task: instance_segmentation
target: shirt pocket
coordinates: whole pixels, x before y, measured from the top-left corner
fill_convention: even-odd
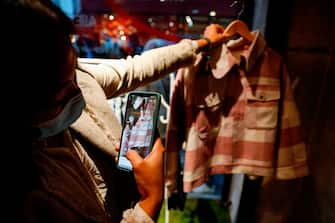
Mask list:
[[[278,117],[280,94],[279,86],[271,90],[265,89],[257,89],[251,93],[247,95],[247,100],[244,117],[245,121],[246,128],[257,129],[269,129],[276,128],[278,124]]]

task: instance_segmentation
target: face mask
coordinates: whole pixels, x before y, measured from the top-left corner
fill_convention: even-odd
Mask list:
[[[81,114],[85,106],[85,102],[81,93],[74,97],[69,100],[62,111],[54,118],[52,119],[39,124],[36,127],[40,130],[40,134],[39,138],[43,138],[55,135],[59,133],[71,125]]]

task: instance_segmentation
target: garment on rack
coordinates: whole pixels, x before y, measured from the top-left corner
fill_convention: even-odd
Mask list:
[[[142,157],[144,157],[148,155],[150,151],[150,149],[149,151],[151,140],[150,142],[151,137],[150,137],[153,133],[152,128],[153,130],[153,121],[152,117],[154,112],[155,100],[154,102],[151,98],[146,102],[142,102],[144,103],[141,108],[140,115],[135,124],[131,130],[128,143],[128,148],[137,150]]]
[[[291,179],[301,177],[308,174],[306,151],[300,128],[299,114],[293,97],[288,73],[283,58],[267,46],[265,40],[259,32],[253,32],[254,40],[250,45],[244,45],[243,39],[233,40],[212,52],[208,61],[205,56],[199,54],[197,60],[193,65],[179,70],[176,79],[171,104],[167,135],[167,184],[170,190],[174,191],[174,182],[178,157],[178,151],[185,141],[185,155],[183,184],[184,191],[188,192],[205,182],[210,175],[224,173],[241,173],[259,176],[274,176],[278,179]]]

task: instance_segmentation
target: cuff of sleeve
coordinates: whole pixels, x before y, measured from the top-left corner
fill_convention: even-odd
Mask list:
[[[195,52],[198,50],[199,46],[197,42],[197,41],[192,40],[191,42],[192,46],[192,50]]]
[[[197,50],[198,52],[199,46],[197,42],[197,41],[189,39],[183,39],[180,41],[188,44],[191,46],[191,49],[194,54],[196,54]]]
[[[154,222],[140,206],[139,203],[137,203],[134,208],[134,216],[138,222],[145,223],[154,223]]]
[[[139,203],[137,203],[134,208],[126,210],[123,213],[123,218],[121,222],[122,223],[130,223],[134,222],[141,223],[154,223],[154,222],[139,205]]]

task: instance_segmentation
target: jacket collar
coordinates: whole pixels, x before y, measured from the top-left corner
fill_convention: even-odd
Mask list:
[[[236,65],[243,68],[248,72],[252,70],[258,58],[263,54],[266,47],[266,43],[264,38],[259,31],[255,31],[251,33],[254,37],[253,42],[249,46],[245,44],[244,40],[241,38],[235,40],[231,40],[211,52],[210,58],[208,62],[211,68],[214,77],[218,79],[223,78],[232,68],[232,67]]]

